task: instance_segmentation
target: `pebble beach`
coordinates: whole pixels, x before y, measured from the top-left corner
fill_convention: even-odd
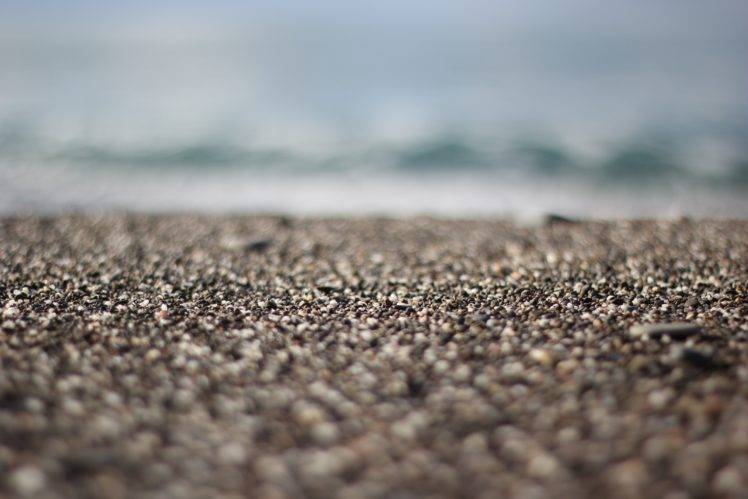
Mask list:
[[[594,222],[552,217],[533,225],[501,220],[453,220],[426,218],[300,218],[277,216],[107,214],[11,217],[0,218],[0,497],[67,498],[221,498],[600,497],[748,497],[748,222],[691,220]]]

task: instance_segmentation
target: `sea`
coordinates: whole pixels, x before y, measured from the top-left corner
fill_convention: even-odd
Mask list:
[[[537,217],[549,213],[591,218],[676,217],[744,218],[748,216],[748,5],[744,1],[516,2],[503,1],[358,3],[325,1],[314,6],[288,2],[164,2],[159,4],[74,1],[64,6],[48,1],[37,7],[11,0],[0,12],[0,214],[124,210],[130,211],[267,212],[309,215],[401,215]]]

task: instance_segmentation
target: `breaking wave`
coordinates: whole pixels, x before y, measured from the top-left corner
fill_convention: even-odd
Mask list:
[[[222,169],[259,170],[278,172],[299,172],[362,171],[453,174],[487,171],[532,177],[580,177],[591,181],[612,182],[694,181],[715,184],[748,184],[748,148],[743,150],[734,143],[704,140],[680,143],[655,143],[651,140],[622,141],[605,144],[585,144],[575,147],[541,136],[508,139],[504,137],[443,135],[404,143],[340,141],[308,147],[243,145],[234,141],[194,141],[165,145],[109,145],[78,140],[64,143],[45,140],[7,128],[0,130],[0,162],[6,169],[31,164],[52,169],[57,165],[78,168],[133,170],[184,169],[216,174]]]

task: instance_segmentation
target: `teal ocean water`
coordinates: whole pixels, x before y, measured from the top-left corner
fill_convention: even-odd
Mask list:
[[[165,145],[140,144],[125,146],[74,141],[70,143],[48,143],[41,139],[15,133],[11,130],[2,136],[0,160],[7,166],[30,164],[40,167],[76,167],[82,170],[94,169],[103,173],[112,170],[128,170],[136,175],[147,171],[166,170],[200,171],[206,175],[219,175],[237,170],[271,172],[279,174],[349,172],[449,174],[504,173],[519,176],[575,179],[580,182],[602,185],[648,183],[686,183],[711,187],[748,185],[748,153],[741,150],[748,136],[737,130],[723,136],[685,134],[677,139],[661,137],[654,131],[645,138],[577,148],[550,137],[528,135],[509,138],[499,135],[493,139],[489,134],[439,135],[403,143],[341,141],[308,148],[301,146],[260,146],[215,140],[208,142],[194,141]]]
[[[190,2],[158,9],[136,2],[131,10],[118,10],[115,4],[78,1],[63,9],[36,10],[12,1],[0,15],[0,211],[76,209],[80,208],[266,210],[310,212],[434,212],[450,214],[557,211],[614,216],[672,214],[748,216],[748,13],[743,2],[627,2],[625,6],[575,0],[535,6],[511,2],[476,2],[466,9],[449,2],[385,2],[373,9],[328,0],[315,8],[260,2],[243,5],[225,0],[211,11]]]

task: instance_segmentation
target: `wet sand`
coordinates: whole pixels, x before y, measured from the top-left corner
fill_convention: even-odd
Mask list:
[[[555,219],[534,227],[499,221],[348,219],[304,219],[277,217],[104,215],[0,218],[0,495],[11,497],[644,497],[746,497],[748,475],[748,221],[578,222]],[[676,322],[689,326],[664,331],[635,326]]]

